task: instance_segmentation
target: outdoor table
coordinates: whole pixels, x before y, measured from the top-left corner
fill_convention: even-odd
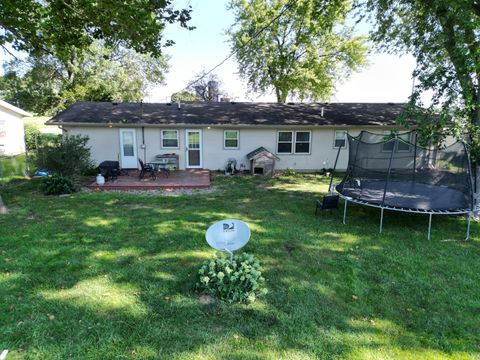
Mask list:
[[[168,164],[164,162],[160,161],[150,161],[152,162],[148,162],[147,165],[151,165],[155,170],[156,171],[162,172],[166,177],[168,177],[170,173],[170,171],[167,167]]]

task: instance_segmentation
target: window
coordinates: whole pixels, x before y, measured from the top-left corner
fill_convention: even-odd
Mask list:
[[[310,131],[297,131],[295,134],[295,153],[297,154],[301,154],[310,153],[310,135],[311,135]]]
[[[390,140],[394,138],[395,138],[395,134],[391,131],[384,131],[384,140],[383,138],[384,143],[382,146],[382,151],[387,152],[392,152],[394,148],[395,142],[395,141]]]
[[[289,154],[293,153],[298,154],[310,154],[311,135],[311,131],[295,131],[297,132],[289,131],[279,131],[278,134],[277,149],[277,153],[282,154]]]
[[[334,144],[334,148],[340,148],[346,147],[346,136],[347,132],[343,130],[336,130],[335,133]]]
[[[237,130],[225,130],[224,133],[224,148],[227,149],[238,149],[239,147],[239,131]]]
[[[409,144],[406,144],[411,142],[411,133],[402,133],[404,134],[399,134],[397,135],[399,139],[401,139],[404,141],[398,141],[397,144],[397,151],[400,152],[409,152],[411,149]]]
[[[293,133],[292,131],[280,131],[279,133],[278,131],[278,136],[277,153],[292,153]]]
[[[178,130],[162,130],[161,133],[161,140],[162,148],[170,148],[174,149],[175,148],[179,148],[179,135]]]
[[[407,133],[397,134],[391,131],[384,131],[384,140],[385,142],[382,147],[382,151],[386,152],[390,152],[394,150],[395,143],[397,143],[395,151],[400,152],[408,152],[412,149],[410,145],[402,141],[388,141],[395,138],[401,139],[409,143],[411,142],[411,133],[409,132]]]

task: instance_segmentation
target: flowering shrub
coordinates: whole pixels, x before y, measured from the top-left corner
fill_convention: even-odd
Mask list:
[[[267,293],[264,286],[265,280],[262,276],[260,264],[252,254],[242,253],[238,255],[234,255],[231,264],[226,257],[218,257],[214,259],[205,261],[199,271],[199,282],[197,285],[199,289],[222,300],[232,303],[237,302],[251,303],[255,301],[258,296]]]

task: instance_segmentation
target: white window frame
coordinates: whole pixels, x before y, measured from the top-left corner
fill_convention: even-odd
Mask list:
[[[292,130],[278,130],[277,133],[276,150],[276,154],[281,155],[310,155],[312,150],[312,131],[310,130],[300,130],[296,131]],[[309,148],[309,152],[296,152],[297,134],[299,132],[308,132],[309,134],[309,142],[308,140]],[[279,152],[278,149],[278,145],[281,143],[290,143],[291,145],[291,151],[289,152]],[[291,141],[281,141],[279,140],[280,136],[279,133],[291,133]],[[299,141],[299,143],[308,143],[305,141]]]
[[[179,130],[173,129],[161,129],[161,148],[164,149],[179,149],[180,147]],[[169,146],[164,146],[163,139],[164,141],[164,131],[175,131],[176,133],[177,146],[173,147]],[[168,140],[174,140],[172,139],[165,139]]]
[[[405,132],[403,133],[398,133],[397,132],[396,137],[401,139],[402,134],[403,135],[408,135],[408,139],[403,139],[401,140],[406,141],[410,143],[413,141],[411,141],[412,133],[410,132]],[[397,147],[396,151],[398,152],[402,152],[406,153],[411,152],[411,145],[408,145],[408,151],[407,149],[403,150],[401,150],[398,148],[401,142],[402,141],[397,141]]]
[[[240,147],[240,131],[238,130],[224,130],[223,144],[223,148],[227,150],[238,150]],[[226,140],[236,140],[237,142],[237,146],[235,147],[226,145]],[[227,139],[226,136],[227,132],[235,132],[236,134],[236,139]]]
[[[278,155],[293,154],[294,148],[294,142],[295,132],[291,130],[280,130],[278,131],[277,132],[276,152]],[[279,152],[278,145],[281,143],[290,143],[291,145],[291,151],[289,152]],[[281,141],[279,140],[280,136],[280,133],[291,133],[291,141]]]
[[[312,134],[313,133],[309,130],[297,130],[299,131],[295,131],[293,142],[293,150],[294,154],[303,155],[307,155],[311,154]],[[298,143],[308,143],[309,145],[309,151],[307,152],[297,152],[296,149],[296,144]],[[309,133],[309,140],[308,142],[304,141],[297,141],[297,135],[299,132],[302,133]]]
[[[344,136],[344,145],[340,147],[343,149],[347,147],[347,135],[348,131],[346,130],[334,130],[333,148],[336,149],[338,149],[339,147],[335,145],[337,140],[336,136],[337,132],[343,132]]]

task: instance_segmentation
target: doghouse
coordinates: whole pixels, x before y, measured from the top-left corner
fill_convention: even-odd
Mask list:
[[[249,161],[250,165],[250,169],[251,175],[257,175],[269,177],[273,176],[275,165],[275,161],[280,159],[275,155],[263,147],[260,147],[255,150],[251,152],[246,155]]]

